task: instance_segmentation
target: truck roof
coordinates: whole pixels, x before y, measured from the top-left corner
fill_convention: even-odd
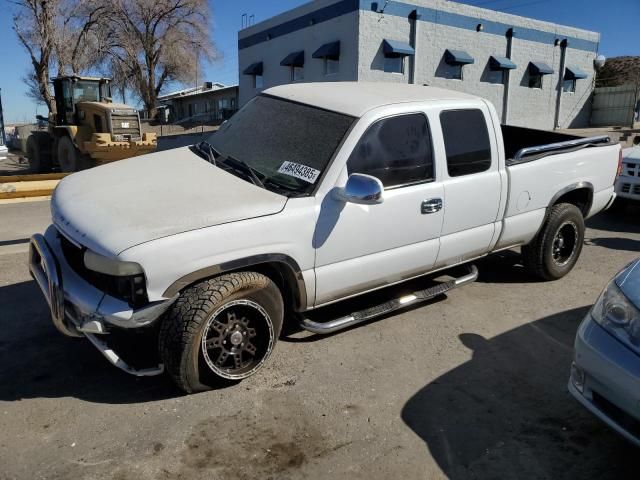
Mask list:
[[[387,105],[400,103],[441,100],[460,100],[478,99],[478,97],[460,92],[428,86],[388,83],[346,82],[319,82],[315,83],[298,83],[278,86],[267,89],[262,93],[356,117],[362,117],[368,110]]]

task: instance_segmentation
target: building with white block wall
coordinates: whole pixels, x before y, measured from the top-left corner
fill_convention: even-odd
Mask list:
[[[594,65],[599,43],[598,33],[444,0],[373,1],[369,0],[316,0],[239,31],[239,100],[242,105],[266,88],[292,82],[338,81],[396,82],[443,87],[482,96],[493,103],[503,123],[545,129],[588,126],[595,72]]]

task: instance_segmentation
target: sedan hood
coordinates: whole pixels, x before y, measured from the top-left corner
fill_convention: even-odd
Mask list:
[[[191,230],[278,213],[284,208],[287,198],[254,185],[210,164],[184,147],[116,162],[71,175],[62,180],[53,194],[51,205],[54,224],[69,237],[97,252],[113,255],[133,246],[159,238]]]

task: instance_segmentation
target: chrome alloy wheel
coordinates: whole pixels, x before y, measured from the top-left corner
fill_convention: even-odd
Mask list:
[[[576,224],[570,221],[563,223],[557,231],[552,243],[552,257],[555,264],[561,267],[567,265],[572,258],[576,251],[579,237],[578,228]]]
[[[207,364],[215,374],[223,378],[234,380],[244,379],[256,372],[264,363],[269,356],[275,342],[273,324],[267,312],[258,303],[244,299],[238,299],[227,303],[218,308],[208,319],[202,335],[201,347],[204,359]]]

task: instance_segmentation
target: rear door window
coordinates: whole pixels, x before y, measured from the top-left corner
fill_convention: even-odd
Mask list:
[[[491,148],[487,126],[482,111],[474,109],[466,110],[453,110],[441,112],[440,117],[447,159],[447,165],[449,176],[454,177],[478,173],[488,170],[491,166]]]
[[[432,181],[434,177],[432,146],[429,128],[426,115],[417,113],[390,117],[378,121],[369,127],[360,140],[349,158],[347,165],[349,174],[354,173],[368,174],[380,179],[384,186],[388,188],[428,181]]]

